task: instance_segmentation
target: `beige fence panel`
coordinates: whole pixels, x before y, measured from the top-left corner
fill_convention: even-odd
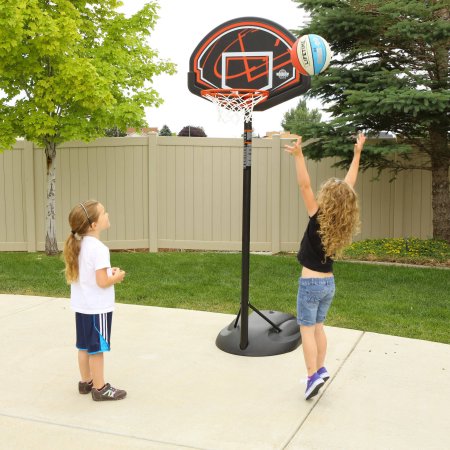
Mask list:
[[[112,226],[104,235],[104,240],[111,249],[132,248],[148,248],[148,138],[138,138],[123,140],[111,138],[104,138],[91,143],[74,142],[62,145],[57,149],[56,212],[56,225],[58,245],[61,250],[63,244],[70,231],[67,219],[71,208],[80,201],[95,198],[102,202],[107,208]],[[43,149],[35,149],[36,205],[39,205],[36,223],[37,249],[42,251],[45,247],[45,216],[46,190],[46,167]]]
[[[158,248],[167,248],[237,250],[240,248],[241,232],[240,224],[242,213],[242,201],[240,193],[242,189],[241,170],[242,143],[240,139],[227,139],[166,137],[158,139]]]
[[[67,218],[71,207],[80,201],[95,198],[104,203],[109,213],[112,226],[103,238],[111,249],[144,248],[156,251],[160,248],[237,251],[241,249],[243,146],[242,139],[167,137],[153,135],[148,137],[104,138],[91,143],[71,142],[60,146],[57,151],[56,224],[58,245],[61,250],[69,229]],[[251,235],[251,251],[296,251],[308,219],[297,185],[293,161],[283,148],[288,141],[275,136],[271,139],[254,139],[252,151]],[[46,188],[46,163],[43,150],[26,141],[18,141],[13,150],[0,153],[0,251],[44,251]],[[411,237],[428,238],[432,236],[431,173],[416,170],[404,172],[392,183],[388,173],[382,173],[378,181],[373,181],[377,172],[370,170],[359,175],[356,187],[360,198],[362,230],[357,239],[393,237],[407,238]],[[343,177],[345,172],[332,167],[336,159],[329,159],[319,162],[307,161],[313,187],[317,191],[323,181],[332,176]]]
[[[28,244],[29,237],[27,233],[27,205],[31,200],[29,196],[32,180],[28,179],[30,172],[30,146],[25,141],[20,141],[15,146],[13,151],[6,151],[0,154],[0,244],[2,250],[21,250],[25,251],[29,249]]]

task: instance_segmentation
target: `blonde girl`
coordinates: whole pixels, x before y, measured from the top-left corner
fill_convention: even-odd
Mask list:
[[[110,227],[109,216],[102,204],[94,200],[78,203],[71,211],[69,215],[69,223],[72,231],[66,240],[63,253],[65,262],[65,277],[71,288],[71,308],[75,311],[76,327],[76,345],[78,349],[78,360],[81,379],[78,385],[80,394],[91,394],[94,401],[113,400],[125,399],[126,391],[112,387],[109,383],[105,383],[104,374],[104,352],[110,351],[110,335],[115,299],[114,284],[119,283],[124,279],[125,272],[117,267],[111,269],[109,249],[100,240],[100,233]]]
[[[294,157],[298,184],[309,217],[309,221],[301,243],[297,257],[302,267],[297,299],[297,317],[302,339],[302,346],[308,378],[304,399],[309,399],[316,395],[330,376],[324,365],[327,348],[327,340],[323,324],[335,293],[335,283],[333,273],[333,258],[341,252],[345,246],[351,243],[352,237],[359,229],[359,211],[357,195],[354,189],[359,168],[360,157],[366,137],[359,133],[354,149],[354,156],[347,174],[343,180],[332,178],[324,182],[316,198],[313,192],[302,149],[302,140],[301,136],[292,146],[286,145],[284,149]]]

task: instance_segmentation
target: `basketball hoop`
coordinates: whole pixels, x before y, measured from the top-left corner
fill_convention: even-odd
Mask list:
[[[265,101],[269,95],[268,91],[252,89],[206,89],[201,91],[201,95],[212,102],[216,105],[221,119],[227,121],[238,118],[243,117],[245,122],[247,123],[251,121],[254,107],[259,103]]]
[[[220,119],[224,121],[241,122],[243,143],[242,153],[243,159],[242,200],[242,254],[240,307],[237,319],[221,331],[216,340],[217,347],[229,353],[245,356],[266,356],[279,354],[294,350],[302,342],[296,318],[288,314],[272,311],[261,312],[251,305],[249,298],[250,226],[252,148],[253,138],[252,115],[253,111],[264,111],[307,92],[311,85],[311,77],[302,75],[294,66],[291,59],[291,50],[296,38],[285,28],[271,21],[254,17],[242,17],[227,21],[210,31],[199,43],[189,59],[188,88],[191,93],[214,103]],[[250,307],[255,313],[249,316]]]

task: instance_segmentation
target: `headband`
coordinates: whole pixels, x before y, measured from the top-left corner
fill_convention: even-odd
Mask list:
[[[79,203],[79,204],[83,209],[86,215],[87,219],[89,223],[89,225],[92,225],[92,222],[88,214],[87,210],[83,204],[84,203]]]

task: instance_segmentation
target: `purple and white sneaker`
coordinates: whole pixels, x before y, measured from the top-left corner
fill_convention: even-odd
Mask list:
[[[330,376],[326,368],[325,367],[321,367],[317,372],[324,382],[328,380],[330,377]]]
[[[324,385],[324,381],[323,380],[317,372],[316,371],[307,381],[307,385],[305,393],[305,399],[307,400],[315,396],[319,392],[320,388]]]

